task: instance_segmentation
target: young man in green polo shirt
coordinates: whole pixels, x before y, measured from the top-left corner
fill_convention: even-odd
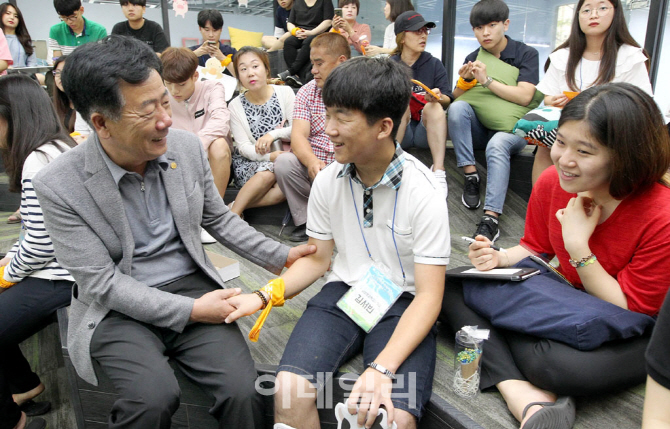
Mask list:
[[[105,27],[92,21],[88,20],[83,17],[84,9],[81,4],[81,0],[54,0],[54,7],[62,22],[51,27],[49,34],[48,44],[53,53],[53,57],[58,57],[72,53],[76,47],[86,43],[99,40],[104,38],[108,35]]]

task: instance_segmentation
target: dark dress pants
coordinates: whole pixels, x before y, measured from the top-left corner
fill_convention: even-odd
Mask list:
[[[203,388],[212,397],[212,406],[209,411],[219,422],[219,428],[261,429],[263,425],[262,399],[255,389],[256,374],[254,363],[242,334],[236,324],[209,325],[201,323],[190,323],[181,333],[140,322],[117,312],[111,312],[99,324],[92,338],[91,355],[101,366],[114,385],[120,397],[113,405],[108,424],[109,428],[139,429],[170,428],[172,415],[179,406],[180,389],[172,369],[168,363],[168,358],[174,359],[182,371],[189,379]],[[210,291],[219,289],[219,285],[202,273],[198,272],[162,287],[164,291],[197,298]]]
[[[12,394],[26,392],[40,385],[40,379],[31,369],[29,364],[21,352],[18,344],[38,332],[52,321],[52,315],[60,308],[69,305],[71,297],[72,281],[54,281],[31,277],[26,278],[0,295],[0,429],[10,429],[14,427],[20,418],[20,411],[18,405],[12,400]]]
[[[294,36],[289,36],[284,43],[284,58],[291,74],[294,75],[303,73],[306,65],[310,63],[310,45],[315,36],[311,36],[304,39],[300,39]]]
[[[481,390],[486,389],[506,380],[525,380],[536,386],[560,395],[578,396],[603,394],[637,385],[644,382],[646,375],[644,354],[649,340],[649,335],[626,340],[609,342],[592,351],[580,351],[560,342],[536,337],[493,327],[489,321],[472,310],[464,303],[462,282],[448,278],[445,291],[440,319],[454,332],[467,325],[477,325],[481,329],[490,329],[490,339],[484,342],[482,358]]]

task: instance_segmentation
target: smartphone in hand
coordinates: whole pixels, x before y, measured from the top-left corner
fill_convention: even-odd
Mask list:
[[[342,8],[334,8],[335,14],[336,16],[343,17],[343,13]]]

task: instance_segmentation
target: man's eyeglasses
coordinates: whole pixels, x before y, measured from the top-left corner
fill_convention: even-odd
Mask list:
[[[588,9],[590,8],[583,9],[579,12],[582,17],[590,17],[595,10],[597,16],[601,17],[607,15],[612,8],[613,7],[604,6],[603,6],[593,9]]]
[[[64,22],[74,22],[76,21],[78,17],[77,13],[73,14],[73,15],[65,17],[66,16],[60,16],[59,14],[59,19]]]
[[[415,31],[411,31],[412,33],[419,34],[424,34],[428,35],[431,33],[431,29],[427,27],[423,27],[420,29]]]

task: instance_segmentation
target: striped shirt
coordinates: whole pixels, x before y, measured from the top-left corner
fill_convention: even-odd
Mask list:
[[[33,277],[52,280],[65,280],[74,281],[71,275],[57,263],[54,257],[54,251],[51,239],[45,229],[42,210],[32,185],[32,178],[44,167],[69,147],[58,141],[58,147],[53,143],[46,143],[34,151],[26,158],[22,172],[21,209],[23,239],[16,242],[7,255],[11,259],[4,272],[4,280],[14,283],[19,283],[24,277]]]
[[[97,41],[107,37],[107,32],[105,27],[97,23],[82,17],[84,21],[84,27],[81,34],[75,34],[65,21],[55,25],[50,28],[48,42],[49,49],[53,51],[61,51],[62,55],[69,55],[79,46],[89,42]]]

